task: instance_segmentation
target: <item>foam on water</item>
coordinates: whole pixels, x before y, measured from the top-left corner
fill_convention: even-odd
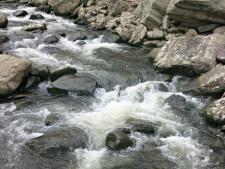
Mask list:
[[[177,163],[179,160],[179,165],[180,169],[194,169],[199,166],[202,167],[206,166],[209,159],[210,151],[206,148],[190,137],[185,136],[185,131],[192,130],[192,127],[187,124],[181,122],[180,117],[173,113],[169,107],[164,104],[165,99],[169,97],[174,92],[161,92],[157,90],[155,85],[158,82],[145,82],[132,87],[129,87],[124,90],[120,90],[120,88],[116,86],[115,90],[107,93],[103,89],[97,91],[96,96],[100,101],[93,104],[93,111],[89,112],[83,112],[67,116],[69,123],[78,125],[91,135],[91,144],[90,151],[79,151],[78,156],[81,160],[81,169],[93,169],[85,160],[89,158],[90,154],[94,156],[95,164],[99,161],[102,156],[97,155],[103,150],[106,134],[114,129],[127,126],[126,121],[127,119],[132,118],[147,120],[161,125],[159,132],[163,131],[171,134],[165,138],[160,139],[165,145],[159,148],[163,151],[163,155]],[[133,135],[139,142],[143,142],[143,139],[148,140],[142,136],[144,135]],[[192,104],[197,104],[197,100],[196,98]],[[102,167],[97,167],[94,169],[99,169]],[[192,102],[192,99],[187,100]]]

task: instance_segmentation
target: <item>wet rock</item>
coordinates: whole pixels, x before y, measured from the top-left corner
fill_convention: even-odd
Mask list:
[[[225,90],[225,66],[221,65],[217,65],[215,68],[208,72],[203,74],[200,76],[196,78],[183,87],[183,90],[181,91],[195,94],[205,95],[209,95],[222,94]]]
[[[171,105],[172,110],[181,111],[183,111],[185,109],[186,105],[186,99],[182,96],[174,94],[170,96],[165,100],[165,104],[166,102],[170,107]]]
[[[155,134],[157,130],[159,127],[159,125],[157,124],[146,120],[136,119],[130,118],[132,119],[128,119],[126,122],[127,124],[131,126],[131,128],[133,131],[142,133],[147,134]]]
[[[121,41],[120,37],[117,35],[109,31],[108,31],[104,32],[104,33],[101,40],[102,43],[117,43]]]
[[[53,82],[59,78],[65,75],[73,75],[77,73],[77,72],[76,68],[71,67],[67,66],[68,67],[63,67],[56,69],[50,70],[50,80]]]
[[[120,150],[125,149],[129,147],[132,147],[134,145],[134,141],[131,139],[129,135],[130,135],[130,131],[126,129],[118,129],[116,130],[111,132],[107,135],[106,140],[106,145],[109,149],[114,150],[118,150],[116,151]]]
[[[38,85],[41,81],[41,79],[37,76],[33,76],[31,75],[26,78],[25,79],[20,86],[18,90],[20,91],[18,92],[26,92],[32,89],[37,86],[38,86]]]
[[[147,34],[147,38],[151,40],[159,39],[163,39],[164,37],[164,32],[158,29],[153,29],[152,31],[148,31]]]
[[[75,149],[82,148],[86,148],[88,144],[88,136],[80,129],[76,127],[71,127],[69,128],[55,128],[51,129],[44,133],[42,134],[44,135],[29,140],[25,143],[25,147],[38,154],[42,157],[52,158],[58,155],[59,154],[63,156],[65,154],[69,152],[73,152]]]
[[[56,22],[57,20],[53,18],[49,19],[46,19],[46,22]]]
[[[98,82],[92,77],[87,75],[77,74],[75,75],[66,75],[61,77],[55,81],[48,87],[48,91],[53,94],[60,94],[64,93],[73,92],[77,93],[79,95],[93,95],[95,90],[98,86]]]
[[[43,5],[38,7],[37,6],[37,10],[42,11],[48,14],[52,13],[51,12],[51,7],[47,5]]]
[[[23,17],[29,14],[24,10],[18,10],[14,12],[13,15],[17,17]]]
[[[36,13],[38,14],[33,14],[28,18],[34,20],[44,19],[43,15]]]
[[[69,34],[68,40],[75,42],[75,41],[80,40],[86,40],[88,38],[85,32],[77,32],[75,33],[74,33],[70,35]]]
[[[43,65],[32,64],[32,66],[30,74],[33,76],[39,77],[40,78],[40,82],[41,81],[48,79],[49,75],[49,71],[47,66]]]
[[[22,82],[26,76],[30,71],[31,67],[31,63],[29,60],[25,59],[21,59],[8,55],[0,55],[0,96],[3,96],[8,95],[16,91],[19,86]]]
[[[207,108],[205,110],[203,113],[203,114],[206,118],[206,120],[215,124],[220,125],[225,125],[225,98],[221,98],[221,99],[215,101]]]
[[[9,38],[7,36],[3,35],[0,34],[0,45],[9,41]]]
[[[62,31],[59,31],[56,33],[62,37],[66,37],[67,34],[66,33]]]
[[[86,42],[84,41],[80,41],[76,43],[77,45],[82,46],[86,44]]]
[[[216,63],[216,57],[220,51],[225,48],[223,44],[225,38],[215,34],[214,35],[204,36],[197,36],[192,38],[182,37],[178,38],[174,38],[168,41],[161,49],[155,60],[155,65],[158,70],[163,73],[180,74],[190,76],[194,76],[208,71],[215,67]]]
[[[2,14],[0,14],[0,28],[6,28],[8,24],[8,20],[6,15]]]
[[[50,126],[54,124],[60,119],[60,115],[51,113],[51,114],[48,115],[45,119],[45,124],[46,126]]]
[[[20,29],[23,31],[33,31],[38,30],[43,31],[47,29],[47,28],[46,24],[42,23],[33,23],[26,26],[24,26]]]
[[[151,48],[159,48],[163,47],[163,46],[165,43],[165,41],[161,40],[144,40],[143,45]]]
[[[54,35],[51,35],[47,37],[43,42],[46,44],[51,44],[58,43],[59,39],[58,37]]]

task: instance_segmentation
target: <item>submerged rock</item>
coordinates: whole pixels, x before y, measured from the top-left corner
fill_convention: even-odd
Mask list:
[[[7,36],[0,34],[0,45],[9,41],[9,38]]]
[[[88,144],[88,136],[80,129],[76,127],[72,127],[68,128],[55,128],[51,129],[46,132],[41,136],[28,140],[25,144],[25,147],[38,154],[42,157],[52,158],[60,154],[60,155],[64,156],[63,155],[69,152],[73,152],[75,149],[82,148],[86,148]]]
[[[121,41],[121,40],[119,36],[115,34],[110,32],[111,31],[108,31],[104,32],[104,33],[101,40],[102,43],[117,43]]]
[[[47,29],[47,28],[46,24],[42,23],[33,23],[31,24],[30,24],[21,28],[22,31],[30,31],[41,30],[42,31]]]
[[[31,67],[31,63],[30,61],[26,59],[22,59],[18,58],[8,55],[0,55],[0,96],[2,96],[10,94],[16,91],[19,86],[22,82],[26,76],[30,71]]]
[[[134,145],[134,141],[131,139],[129,135],[130,135],[130,130],[128,129],[118,129],[116,130],[111,132],[107,135],[106,140],[106,145],[109,149],[114,150],[120,150],[125,149]]]
[[[65,94],[69,92],[74,92],[78,94],[79,95],[93,95],[95,91],[95,90],[98,86],[98,83],[96,79],[95,79],[91,76],[79,74],[75,74],[77,75],[66,75],[61,77],[55,81],[48,87],[48,91],[53,94]]]
[[[60,115],[51,113],[51,114],[48,115],[45,119],[45,124],[46,126],[50,126],[54,124],[60,119]]]
[[[43,42],[46,44],[51,44],[58,43],[59,39],[58,37],[54,35],[51,35],[47,37]]]
[[[73,75],[77,73],[77,72],[76,68],[71,67],[67,66],[66,67],[62,67],[55,70],[50,70],[50,78],[51,82],[53,82],[59,78],[65,75]]]
[[[184,75],[192,76],[207,72],[216,66],[216,58],[220,51],[225,48],[223,44],[225,38],[219,35],[213,35],[207,36],[199,36],[187,38],[187,37],[174,38],[170,40],[162,47],[155,60],[155,65],[158,70],[163,73],[181,74]]]
[[[29,19],[35,20],[44,19],[43,15],[39,14],[32,14]]]
[[[205,110],[203,113],[203,114],[209,122],[211,122],[218,125],[225,125],[225,98],[221,98],[221,99],[215,101],[207,108]]]
[[[155,134],[157,130],[159,127],[159,125],[149,121],[145,120],[137,119],[135,119],[131,118],[133,119],[129,119],[125,122],[130,125],[132,130],[136,132],[138,132],[148,134]]]
[[[14,12],[13,15],[17,17],[23,17],[29,14],[24,10],[18,10]]]
[[[0,14],[0,28],[6,28],[8,24],[8,20],[6,15],[2,14]]]
[[[183,96],[175,94],[172,94],[172,95],[168,97],[165,101],[165,103],[166,103],[170,106],[173,111],[180,113],[186,110],[187,106],[187,102],[185,98]]]

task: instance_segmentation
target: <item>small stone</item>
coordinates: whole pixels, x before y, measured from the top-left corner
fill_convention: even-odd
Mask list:
[[[40,14],[32,14],[29,19],[35,20],[44,19],[44,17]]]
[[[188,37],[194,37],[198,35],[197,31],[194,29],[190,29],[186,32],[185,36]]]

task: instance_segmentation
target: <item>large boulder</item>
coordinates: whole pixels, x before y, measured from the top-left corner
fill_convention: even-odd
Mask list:
[[[53,6],[53,10],[55,13],[56,14],[62,16],[67,16],[72,15],[77,8],[77,6],[78,8],[80,4],[80,0],[64,0],[62,1],[57,3]]]
[[[183,92],[188,92],[196,94],[212,95],[217,94],[222,94],[225,90],[225,66],[221,65],[217,65],[215,68],[208,72],[203,74],[199,77],[193,80],[183,87]]]
[[[225,98],[221,98],[221,99],[214,101],[209,107],[205,109],[203,113],[206,118],[206,120],[212,123],[219,125],[225,125]]]
[[[6,15],[2,14],[0,14],[0,28],[6,28],[8,24],[8,20]]]
[[[31,63],[29,60],[25,59],[21,59],[8,55],[0,55],[0,96],[3,96],[8,95],[16,91],[26,76],[30,71],[31,67]]]
[[[63,156],[64,155],[69,152],[73,152],[75,149],[82,148],[86,148],[88,144],[88,137],[84,131],[79,128],[75,127],[70,127],[66,128],[56,128],[50,129],[44,133],[40,136],[29,140],[25,143],[25,147],[29,149],[35,153],[40,155],[42,157],[52,158],[60,154]]]
[[[149,30],[152,28],[158,27],[162,26],[163,18],[166,14],[168,3],[169,5],[170,0],[141,0],[135,12],[140,17],[141,21]]]
[[[159,71],[164,73],[179,74],[191,76],[200,75],[198,74],[204,73],[212,69],[216,64],[216,57],[224,48],[225,37],[219,35],[213,34],[215,35],[204,36],[188,37],[184,37],[174,38],[168,41],[162,48],[155,59],[155,66]]]
[[[96,88],[98,87],[98,83],[96,79],[91,76],[87,75],[80,74],[77,74],[73,75],[66,75],[59,78],[55,81],[48,87],[48,91],[51,93],[56,94],[65,94],[69,92],[74,92],[78,94],[79,95],[93,95],[94,93]]]
[[[225,1],[223,0],[171,0],[167,10],[167,14],[173,19],[182,23],[186,24],[187,26],[194,27],[198,27],[202,25],[205,25],[209,23],[225,24],[225,18],[223,17],[225,14]]]

